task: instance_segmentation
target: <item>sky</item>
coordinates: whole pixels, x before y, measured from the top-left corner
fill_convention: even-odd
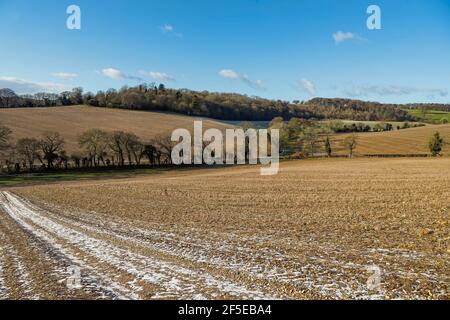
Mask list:
[[[8,87],[21,94],[42,91],[60,92],[78,86],[92,92],[147,82],[164,83],[167,87],[220,92],[233,92],[273,99],[290,100],[307,100],[314,97],[338,97],[394,103],[427,102],[450,103],[450,0],[241,0],[116,0],[112,1],[100,0],[0,0],[0,87]],[[381,30],[369,30],[366,23],[368,5],[377,5],[381,10]],[[70,16],[66,11],[69,5],[77,5],[81,11],[81,30],[70,30],[65,23]]]

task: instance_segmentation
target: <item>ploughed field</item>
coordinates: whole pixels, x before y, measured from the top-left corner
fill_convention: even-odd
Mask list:
[[[240,167],[172,172],[133,179],[70,183],[5,190],[0,193],[0,298],[21,299],[25,298],[152,299],[241,299],[245,298],[268,299],[374,299],[450,298],[450,159],[344,159],[283,162],[279,175],[260,177],[258,167]],[[74,270],[80,269],[80,287],[67,286],[74,278]]]
[[[132,131],[145,142],[160,135],[170,135],[173,130],[180,128],[192,130],[195,117],[166,113],[126,110],[85,106],[67,106],[65,107],[29,108],[22,108],[0,109],[0,124],[7,126],[13,131],[12,136],[13,140],[24,138],[35,137],[39,138],[42,134],[48,131],[55,131],[60,133],[65,140],[65,149],[69,154],[80,149],[78,141],[79,136],[88,129],[97,128],[110,132],[115,130]],[[230,126],[211,119],[203,119],[204,129],[214,128],[223,129]]]
[[[439,132],[445,143],[443,146],[442,154],[447,156],[450,155],[450,124],[444,125],[427,125],[423,127],[412,128],[385,132],[379,132],[361,133],[357,134],[358,138],[358,143],[355,150],[355,155],[430,155],[428,144],[435,132]],[[332,146],[334,154],[347,155],[348,151],[342,146],[342,142],[348,134],[338,134],[333,137]]]

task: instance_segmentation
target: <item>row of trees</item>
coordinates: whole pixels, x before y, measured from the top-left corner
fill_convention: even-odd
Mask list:
[[[170,164],[172,151],[174,144],[169,135],[161,135],[145,142],[133,133],[121,131],[106,132],[100,129],[89,129],[80,135],[78,141],[80,150],[69,155],[65,150],[65,140],[58,132],[46,132],[39,138],[22,138],[11,144],[11,129],[0,125],[0,169],[5,167],[9,173],[25,171],[29,171],[59,168],[88,168],[147,164],[152,165]],[[358,136],[354,133],[347,135],[337,143],[330,138],[332,131],[329,127],[317,122],[294,118],[287,122],[280,117],[274,119],[270,124],[270,129],[280,129],[280,151],[282,156],[313,157],[320,155],[333,156],[334,148],[338,146],[347,150],[348,157],[352,157],[358,142]],[[437,157],[441,153],[445,142],[437,131],[430,140],[428,145],[432,155]],[[241,126],[245,129],[249,128],[250,124]]]
[[[414,123],[412,124],[408,122],[403,122],[400,126],[400,124],[395,125],[391,123],[387,122],[379,122],[372,126],[368,124],[364,123],[354,123],[348,124],[338,120],[334,120],[328,123],[330,129],[335,133],[349,133],[354,132],[358,133],[367,132],[378,132],[391,131],[396,129],[398,130],[407,129],[413,127],[417,127],[424,126],[424,124],[418,123]]]
[[[289,120],[294,117],[306,119],[345,119],[359,121],[414,121],[413,117],[409,115],[398,106],[352,100],[332,99],[315,99],[308,101],[292,101],[272,100],[231,93],[219,93],[204,91],[193,91],[185,89],[170,89],[161,84],[150,83],[132,87],[124,87],[119,90],[111,89],[104,91],[99,91],[95,94],[90,92],[84,93],[82,88],[76,88],[71,91],[58,94],[39,93],[34,95],[20,96],[9,89],[0,89],[0,108],[25,107],[60,106],[79,104],[86,104],[97,107],[120,108],[140,110],[167,111],[196,116],[209,117],[217,119],[239,121],[269,121],[276,117],[281,117],[285,120]]]
[[[108,132],[98,129],[89,129],[79,136],[80,151],[68,155],[65,149],[65,139],[57,132],[46,132],[39,139],[33,138],[21,138],[14,143],[10,143],[11,130],[6,127],[0,126],[0,151],[3,161],[1,167],[5,166],[9,173],[15,172],[62,168],[86,168],[104,166],[119,166],[147,164],[154,165],[169,164],[171,160],[172,142],[169,136],[159,136],[145,143],[133,133],[121,131]]]
[[[450,112],[450,104],[446,104],[428,103],[424,103],[420,104],[408,104],[403,107],[410,109],[415,109],[420,110],[425,113],[430,110],[441,111],[446,112]]]
[[[0,108],[35,107],[67,106],[81,104],[85,103],[93,94],[89,93],[83,94],[83,88],[75,88],[71,91],[66,91],[59,94],[42,92],[31,95],[17,95],[12,89],[5,88],[0,90]]]
[[[153,165],[170,164],[173,145],[169,135],[161,135],[145,142],[133,133],[121,131],[107,132],[100,129],[90,129],[82,133],[78,139],[79,151],[68,154],[65,149],[65,140],[58,132],[47,132],[39,138],[21,138],[14,143],[10,143],[11,130],[0,126],[0,152],[4,154],[2,166],[6,166],[8,172],[32,171],[37,169],[72,168],[80,168],[106,166],[119,166],[149,164]],[[316,156],[319,148],[323,143],[327,155],[332,157],[332,145],[329,135],[330,131],[316,122],[294,118],[287,123],[280,117],[273,120],[269,126],[273,129],[280,129],[280,140],[281,154],[285,156],[295,154],[302,157]],[[356,135],[352,135],[352,141],[346,140],[343,146],[348,149],[351,156],[358,140]],[[251,123],[242,124],[243,129],[251,128]]]

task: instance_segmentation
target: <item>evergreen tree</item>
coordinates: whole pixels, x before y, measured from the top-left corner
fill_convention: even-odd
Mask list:
[[[434,157],[438,156],[441,153],[444,142],[443,138],[440,136],[439,132],[436,132],[432,137],[429,142],[429,148],[432,155]]]
[[[327,154],[328,157],[331,157],[332,153],[331,143],[329,137],[327,136],[325,143],[325,150]]]

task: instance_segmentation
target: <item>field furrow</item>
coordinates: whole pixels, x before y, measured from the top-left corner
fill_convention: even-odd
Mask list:
[[[152,299],[243,299],[247,298],[314,299],[426,299],[447,298],[450,291],[449,256],[449,217],[450,175],[448,159],[370,159],[348,160],[335,160],[287,162],[283,164],[280,174],[274,178],[261,178],[255,170],[247,167],[164,174],[127,180],[87,182],[23,188],[1,193],[0,200],[7,221],[30,237],[40,240],[32,247],[49,247],[61,257],[52,259],[64,262],[60,279],[68,279],[64,268],[74,265],[81,269],[82,288],[75,292],[92,292],[91,298]],[[34,284],[33,268],[29,269],[31,283]],[[25,256],[15,245],[18,256]],[[16,238],[7,243],[20,243]]]
[[[132,289],[135,298],[140,297],[138,293],[144,291],[144,286],[140,283],[148,283],[154,286],[154,294],[147,298],[198,298],[203,297],[197,293],[202,291],[207,298],[220,296],[234,298],[266,298],[270,296],[254,290],[248,290],[244,286],[230,282],[225,279],[217,279],[205,272],[193,270],[159,259],[154,256],[149,256],[126,249],[115,241],[102,238],[95,229],[60,221],[56,221],[37,212],[26,202],[9,193],[3,193],[4,198],[3,205],[7,213],[20,224],[35,234],[48,234],[67,243],[65,247],[74,246],[82,252],[77,255],[90,256],[102,263],[107,264],[121,272],[114,274],[114,278],[122,278],[124,273],[131,275],[131,280],[125,285]]]

